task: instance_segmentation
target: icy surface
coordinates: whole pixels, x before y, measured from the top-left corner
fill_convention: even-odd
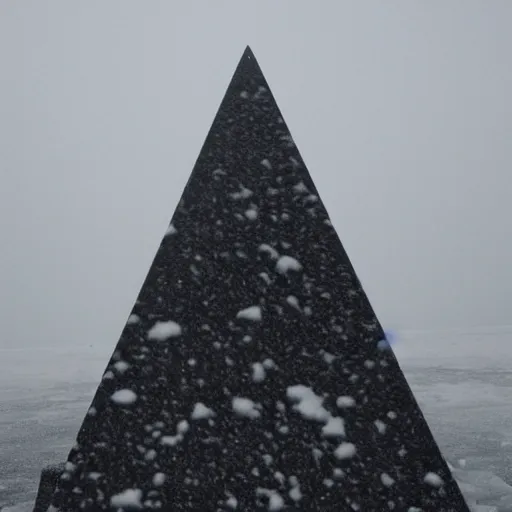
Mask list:
[[[26,501],[28,502],[19,503],[15,505],[9,506],[7,506],[1,509],[1,512],[33,512],[34,505],[34,501]],[[0,502],[1,504],[1,499]]]

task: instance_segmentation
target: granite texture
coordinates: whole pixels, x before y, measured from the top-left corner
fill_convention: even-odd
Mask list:
[[[82,426],[55,493],[51,510],[72,511],[85,510],[254,511],[258,510],[351,511],[410,511],[463,512],[468,510],[401,371],[332,224],[251,50],[246,48],[176,210]]]
[[[46,512],[51,501],[51,499],[55,491],[57,483],[61,474],[64,472],[65,466],[63,463],[58,465],[50,465],[44,468],[41,473],[41,477],[33,512]]]

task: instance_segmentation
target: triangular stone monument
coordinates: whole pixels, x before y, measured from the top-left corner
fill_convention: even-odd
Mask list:
[[[80,430],[54,494],[51,509],[66,512],[107,510],[222,511],[387,511],[460,512],[469,511],[385,338],[384,334],[339,239],[252,52],[247,47],[230,84],[175,213]]]

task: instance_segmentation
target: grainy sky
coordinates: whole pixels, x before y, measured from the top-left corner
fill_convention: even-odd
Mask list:
[[[247,43],[252,47],[341,238],[384,328],[446,328],[512,324],[512,175],[512,65],[512,2],[508,0],[391,1],[244,1],[188,2],[112,0],[1,0],[0,5],[0,221],[1,225],[0,346],[109,344],[113,349],[185,184],[233,72]]]

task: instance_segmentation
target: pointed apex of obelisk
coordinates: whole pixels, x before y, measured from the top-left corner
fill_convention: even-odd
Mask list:
[[[241,74],[245,75],[247,74],[252,75],[261,73],[261,70],[251,49],[249,45],[247,45],[242,56],[239,61],[234,76],[240,75]]]
[[[260,72],[261,74],[261,69],[260,69],[256,59],[249,45],[247,45],[244,51],[237,67],[235,74],[245,71],[245,72],[249,71],[252,73],[256,72],[256,73]]]
[[[243,56],[244,59],[249,59],[254,58],[254,55],[249,45],[247,45],[244,51]]]

